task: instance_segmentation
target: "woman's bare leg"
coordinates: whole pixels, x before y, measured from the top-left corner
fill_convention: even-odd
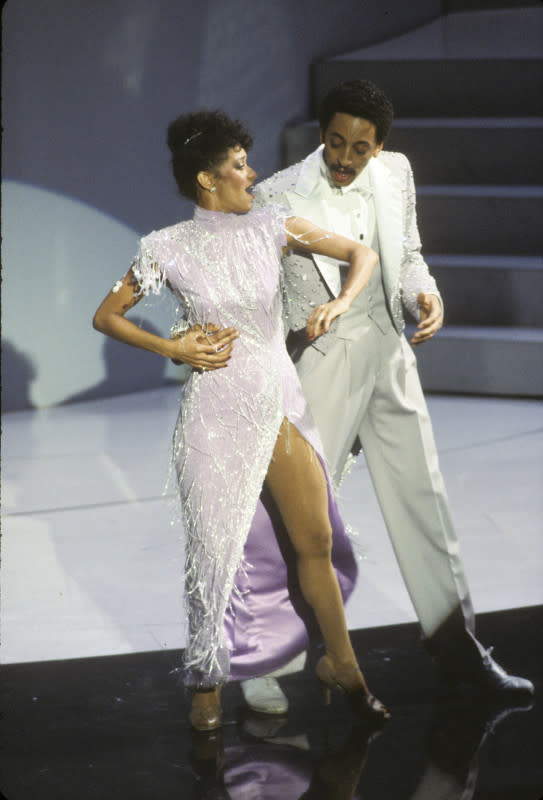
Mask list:
[[[282,423],[266,478],[266,483],[278,508],[297,556],[297,571],[301,589],[305,599],[313,609],[322,634],[327,652],[337,667],[356,664],[356,658],[349,638],[340,588],[331,560],[332,544],[332,534],[328,513],[328,500],[326,480],[322,466],[314,450],[297,429],[285,418]],[[360,678],[353,678],[356,684],[362,685],[363,681],[359,672]]]

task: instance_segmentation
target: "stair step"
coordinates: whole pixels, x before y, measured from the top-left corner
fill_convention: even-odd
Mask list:
[[[417,186],[417,211],[422,240],[426,249],[431,252],[457,254],[470,253],[483,255],[508,253],[512,251],[520,255],[533,256],[543,252],[543,192],[541,187],[465,186],[424,186]]]
[[[430,254],[425,257],[445,302],[445,325],[474,325],[532,327],[543,328],[543,259],[517,256],[437,255]]]
[[[416,117],[410,118],[406,117],[394,119],[394,127],[403,128],[442,128],[465,129],[473,128],[478,129],[482,128],[486,130],[499,129],[513,130],[522,129],[543,129],[543,118],[536,116],[532,117],[432,117],[420,118]],[[318,124],[314,122],[305,124]]]
[[[470,326],[444,327],[432,340],[415,349],[420,377],[425,390],[439,392],[496,395],[532,396],[543,396],[543,330],[520,328],[479,328]],[[411,325],[407,332],[408,338],[412,331]]]
[[[384,90],[391,99],[397,116],[503,116],[540,114],[543,91],[543,8],[532,7],[455,13],[443,16],[421,27],[388,41],[315,63],[312,74],[312,104],[315,112],[327,91],[341,81],[362,78],[371,79]]]
[[[458,185],[436,184],[418,184],[416,193],[420,196],[430,196],[434,197],[443,196],[461,198],[486,198],[519,199],[527,198],[536,199],[543,199],[543,186],[501,185]]]
[[[405,61],[338,60],[315,63],[312,67],[312,108],[314,116],[325,94],[339,82],[363,78],[371,80],[383,89],[392,102],[397,116],[494,116],[537,115],[541,109],[543,61],[534,59],[507,59],[472,60],[464,59]]]
[[[539,118],[492,118],[427,119],[396,119],[386,143],[386,149],[402,152],[411,160],[417,183],[474,184],[543,184],[543,119]]]
[[[445,299],[446,327],[429,342],[416,350],[423,387],[432,391],[485,394],[543,396],[543,260],[537,256],[543,251],[543,196],[541,168],[543,152],[541,101],[543,94],[543,7],[513,8],[451,13],[400,37],[312,65],[312,100],[314,117],[324,95],[341,80],[372,79],[392,100],[396,117],[386,148],[406,153],[413,165],[418,195],[417,213],[426,257]],[[291,164],[306,156],[319,142],[318,123],[312,122],[285,130],[282,142],[283,164]]]
[[[519,4],[519,0],[445,0],[444,7],[445,11],[449,12],[464,11],[471,11],[475,9],[490,9],[494,10],[497,8],[517,8]],[[539,7],[541,0],[521,0],[522,6],[530,6]]]
[[[543,257],[539,256],[520,256],[513,254],[490,255],[472,254],[464,254],[460,255],[431,253],[426,255],[427,262],[437,267],[448,266],[448,265],[460,268],[489,268],[536,271],[543,269]]]

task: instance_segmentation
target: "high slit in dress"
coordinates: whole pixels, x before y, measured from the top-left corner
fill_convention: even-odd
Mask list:
[[[185,652],[186,682],[201,687],[267,673],[287,663],[307,646],[309,618],[303,602],[298,602],[292,553],[279,516],[262,487],[283,417],[297,427],[324,465],[322,446],[284,342],[280,272],[282,249],[286,244],[286,213],[280,206],[270,206],[241,215],[205,210],[197,205],[193,219],[144,236],[132,268],[142,294],[158,293],[165,284],[172,290],[189,324],[232,326],[239,332],[227,368],[203,372],[193,371],[187,381],[173,438],[173,455],[186,537],[185,594],[188,616],[188,640]],[[331,489],[326,470],[333,541],[333,562],[345,600],[353,589],[357,568]]]

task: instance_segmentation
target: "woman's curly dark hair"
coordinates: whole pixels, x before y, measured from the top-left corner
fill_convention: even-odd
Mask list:
[[[372,82],[368,80],[355,80],[341,83],[330,90],[321,103],[319,114],[320,129],[325,133],[332,118],[337,113],[344,113],[359,118],[368,120],[375,125],[377,144],[382,144],[388,135],[393,119],[393,106],[383,91]]]
[[[204,110],[180,115],[167,126],[167,143],[172,155],[172,169],[180,194],[196,202],[198,189],[197,176],[200,171],[215,171],[227,157],[229,148],[243,147],[247,151],[252,147],[253,139],[240,121],[230,119],[224,112]]]

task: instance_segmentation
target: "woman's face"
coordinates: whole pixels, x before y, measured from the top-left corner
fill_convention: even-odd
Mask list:
[[[253,202],[253,196],[250,190],[258,175],[247,163],[247,152],[240,146],[235,148],[229,148],[227,158],[214,174],[214,180],[215,192],[210,195],[213,199],[212,206],[213,210],[229,213],[245,213],[250,210]]]

